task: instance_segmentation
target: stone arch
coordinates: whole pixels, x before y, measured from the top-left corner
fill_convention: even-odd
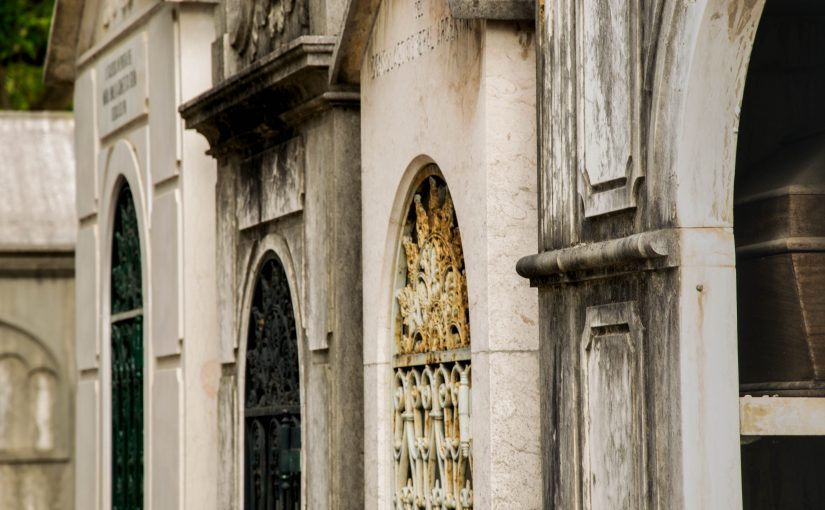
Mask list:
[[[667,222],[673,221],[678,227],[732,227],[733,187],[739,113],[751,51],[765,0],[705,0],[697,2],[671,2],[666,5],[659,38],[651,122],[651,141],[649,154],[652,177],[660,179],[670,203],[661,212]]]

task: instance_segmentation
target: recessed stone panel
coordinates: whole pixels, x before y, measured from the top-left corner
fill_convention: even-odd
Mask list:
[[[304,171],[305,165],[303,140],[299,138],[294,138],[265,153],[261,156],[261,180],[263,192],[263,198],[261,206],[261,221],[268,221],[301,210],[303,206],[302,197],[304,190]]]
[[[150,154],[153,182],[160,182],[177,174],[180,155],[180,127],[177,112],[179,89],[177,82],[177,73],[175,62],[177,58],[178,48],[173,17],[174,11],[171,9],[153,18],[148,27],[148,44],[150,57],[148,61],[148,91],[151,98],[149,122]]]
[[[597,216],[629,208],[635,206],[634,186],[641,173],[641,161],[639,125],[641,121],[639,103],[641,99],[641,54],[638,0],[580,0],[578,4],[579,36],[579,126],[579,193],[584,203],[585,217]]]
[[[76,316],[76,351],[78,369],[82,370],[97,367],[99,348],[99,288],[97,279],[99,255],[98,250],[98,227],[96,223],[79,229],[77,239],[75,262],[75,290],[77,311]]]
[[[75,490],[75,508],[93,510],[98,508],[98,439],[99,430],[98,421],[98,385],[97,380],[80,380],[78,384],[76,404],[75,449],[75,465],[76,469]]]
[[[159,510],[176,510],[180,508],[180,455],[181,443],[180,418],[181,414],[180,403],[180,368],[156,371],[152,394],[152,464],[151,468],[152,484],[152,508]]]
[[[644,388],[641,373],[642,348],[641,341],[642,330],[632,302],[588,307],[582,343],[582,431],[583,439],[582,478],[584,509],[646,509],[645,488],[645,445],[643,439],[644,408],[643,403]]]
[[[97,159],[95,155],[97,151],[97,135],[95,122],[79,122],[75,123],[76,204],[77,216],[82,219],[97,211],[98,188],[98,182]],[[80,119],[87,118],[95,118],[96,96],[94,69],[88,69],[79,75],[74,88],[74,96],[73,105],[76,117]]]
[[[180,291],[181,285],[179,242],[180,231],[179,194],[178,190],[173,191],[156,196],[152,213],[151,241],[152,261],[151,267],[152,275],[152,310],[151,323],[154,352],[155,357],[180,353],[182,300]]]

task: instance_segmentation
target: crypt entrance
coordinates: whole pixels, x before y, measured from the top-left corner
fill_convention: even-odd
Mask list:
[[[285,509],[300,509],[301,437],[300,387],[297,335],[291,295],[285,271],[279,259],[273,254],[268,257],[257,276],[247,330],[244,405],[244,474],[245,508],[252,510]]]
[[[734,232],[736,248],[739,377],[741,401],[743,508],[748,509],[784,508],[788,510],[821,507],[825,502],[825,490],[820,481],[825,474],[820,461],[825,452],[825,428],[820,421],[825,404],[825,199],[825,98],[822,93],[825,82],[825,63],[820,56],[825,52],[825,8],[820,2],[767,0],[750,58],[741,111],[734,190]]]

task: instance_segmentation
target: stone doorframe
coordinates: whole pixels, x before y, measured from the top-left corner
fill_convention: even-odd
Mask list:
[[[98,468],[101,475],[98,488],[101,508],[109,508],[112,504],[112,478],[111,473],[112,447],[111,300],[111,273],[114,225],[119,193],[123,185],[128,185],[132,194],[138,226],[140,251],[143,301],[143,409],[144,413],[143,430],[144,473],[143,482],[144,504],[151,499],[152,476],[151,465],[152,427],[151,385],[154,371],[152,342],[147,341],[152,323],[150,265],[150,250],[148,230],[147,198],[140,165],[134,146],[127,139],[119,139],[104,151],[102,200],[100,208],[100,251],[98,256],[100,271],[98,312],[100,319],[98,324],[100,343],[97,347],[100,357],[97,379],[100,389],[98,394],[100,415],[98,423]]]
[[[675,211],[675,227],[686,233],[681,248],[682,284],[680,288],[681,398],[681,468],[682,504],[684,508],[742,508],[738,402],[737,312],[733,224],[733,194],[740,107],[744,91],[750,56],[765,0],[708,0],[674,7],[663,17],[658,64],[657,88],[663,93],[653,101],[651,169],[658,168],[673,179],[668,184],[670,199]],[[714,298],[712,289],[704,306],[695,296],[701,293],[701,265],[709,266],[722,257],[717,267],[728,274]]]

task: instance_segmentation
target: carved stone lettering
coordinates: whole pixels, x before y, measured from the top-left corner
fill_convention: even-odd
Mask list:
[[[585,216],[590,217],[635,207],[634,185],[642,174],[639,133],[640,115],[639,111],[641,46],[639,40],[638,0],[581,0],[578,6],[581,23],[579,46],[579,122],[579,192],[584,203]]]
[[[643,428],[644,414],[644,387],[642,373],[642,328],[633,301],[588,308],[582,342],[582,423],[583,429],[582,468],[584,509],[602,509],[633,510],[646,508],[645,487],[645,449]]]
[[[397,21],[393,24],[377,29],[371,41],[371,45],[367,50],[364,64],[368,70],[370,79],[375,80],[387,75],[400,68],[432,53],[440,48],[466,41],[479,27],[479,20],[457,19],[452,16],[446,0],[416,0],[407,4],[399,4],[399,11],[395,14]],[[378,25],[385,21],[379,16]],[[448,51],[456,51],[455,48]]]
[[[148,112],[148,98],[146,80],[146,49],[144,35],[140,34],[113,50],[98,64],[96,72],[99,85],[97,101],[98,105],[98,124],[101,138],[109,133]]]

